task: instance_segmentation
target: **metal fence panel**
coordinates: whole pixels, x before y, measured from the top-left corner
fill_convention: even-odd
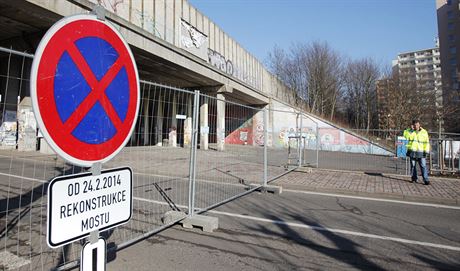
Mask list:
[[[262,184],[264,175],[263,150],[263,130],[258,130],[263,123],[263,110],[226,101],[223,97],[219,98],[200,93],[199,106],[199,134],[196,164],[196,171],[195,208],[204,209],[221,203],[231,198],[245,193],[251,183]]]
[[[187,211],[187,203],[189,199],[189,181],[192,115],[194,92],[143,82],[141,88],[140,114],[133,135],[127,146],[114,159],[103,165],[104,169],[129,165],[133,170],[133,214],[131,220],[126,224],[100,234],[107,239],[109,250],[119,249],[156,232],[167,226],[163,224],[162,217],[166,211],[173,210]],[[19,143],[15,140],[15,145],[0,151],[0,257],[4,268],[24,270],[38,269],[47,270],[57,267],[77,266],[83,241],[74,242],[57,249],[51,249],[46,245],[47,184],[56,176],[86,172],[88,169],[70,165],[56,155],[35,151],[22,151],[17,147]],[[45,142],[40,140],[42,151],[49,151]]]
[[[321,120],[294,110],[286,111],[255,107],[233,102],[222,93],[206,93],[175,88],[141,80],[140,111],[136,126],[128,145],[113,159],[104,165],[104,169],[127,166],[133,169],[133,214],[131,222],[100,234],[107,239],[109,251],[120,249],[172,225],[175,221],[165,225],[161,218],[169,210],[181,211],[190,215],[216,206],[252,191],[251,184],[261,185],[302,166],[341,170],[363,171],[372,174],[390,173],[407,174],[408,168],[406,158],[396,158],[391,155],[378,155],[366,153],[354,153],[344,145],[370,149],[376,146],[383,146],[391,150],[395,145],[394,140],[400,131],[347,131],[321,124]],[[50,181],[57,176],[85,172],[89,169],[74,166],[65,162],[52,151],[37,131],[30,100],[29,80],[32,55],[0,48],[1,125],[0,130],[0,267],[24,270],[75,267],[78,262],[83,241],[78,241],[57,249],[51,249],[46,245],[47,201],[47,188]],[[451,140],[432,141],[433,150],[431,164],[432,169],[446,165],[454,172],[458,167],[458,155],[455,151],[459,136]]]
[[[295,169],[299,167],[301,155],[305,155],[300,150],[303,146],[300,139],[301,135],[300,131],[301,123],[301,118],[299,113],[292,111],[271,110],[268,113],[268,161],[268,179],[271,180],[287,172]]]

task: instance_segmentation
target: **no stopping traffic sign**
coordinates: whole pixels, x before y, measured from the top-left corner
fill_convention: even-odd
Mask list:
[[[43,38],[36,52],[31,71],[31,94],[34,110],[39,127],[50,146],[62,157],[73,164],[84,166],[90,166],[97,162],[106,162],[115,156],[128,141],[135,125],[139,107],[139,82],[137,68],[129,47],[115,28],[107,22],[99,20],[93,15],[77,15],[62,19],[52,26]]]

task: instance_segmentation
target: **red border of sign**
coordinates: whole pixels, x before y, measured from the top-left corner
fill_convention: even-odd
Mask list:
[[[31,94],[35,113],[40,129],[50,145],[58,154],[71,163],[83,166],[90,166],[97,162],[106,162],[115,156],[128,141],[136,123],[139,106],[139,82],[137,68],[132,54],[128,46],[116,29],[105,21],[100,21],[93,15],[78,15],[65,18],[59,21],[46,33],[37,50],[33,63],[31,75]],[[125,120],[113,138],[101,144],[87,144],[77,139],[71,134],[71,130],[65,127],[58,114],[54,97],[54,77],[58,63],[63,53],[69,48],[74,45],[75,41],[84,37],[98,37],[107,41],[118,52],[121,65],[125,67],[128,76],[130,99]]]

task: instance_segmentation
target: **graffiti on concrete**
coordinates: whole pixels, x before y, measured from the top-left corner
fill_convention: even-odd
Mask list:
[[[141,27],[148,32],[153,34],[156,36],[161,38],[161,34],[156,27],[155,18],[149,13],[135,8],[130,6],[130,0],[89,0],[105,8],[109,12],[116,14],[122,18],[129,20],[134,24]],[[116,23],[114,26],[119,30],[122,28]],[[129,16],[129,14],[133,14],[133,17]]]
[[[226,60],[224,56],[217,52],[209,48],[208,49],[208,59],[209,63],[220,70],[229,74],[233,75],[233,65],[231,61],[230,60]]]
[[[114,13],[117,13],[117,9],[119,8],[122,3],[123,5],[124,0],[97,0],[98,5],[100,5],[104,7],[105,9]]]
[[[135,17],[138,21],[134,23],[142,26],[146,31],[155,35],[156,36],[161,38],[161,33],[156,29],[155,24],[154,18],[149,14],[136,9],[137,10],[134,10]]]
[[[253,119],[251,118],[244,122],[236,129],[226,136],[225,141],[226,144],[249,145],[253,145],[253,133],[252,129],[253,125]]]
[[[208,37],[197,30],[197,29],[189,24],[183,20],[181,20],[181,26],[183,31],[181,33],[181,41],[183,46],[187,48],[193,47],[197,48],[201,48],[203,44],[207,42]]]
[[[260,88],[260,84],[258,82],[255,77],[249,75],[242,69],[236,65],[230,60],[218,52],[208,48],[208,61],[211,65],[224,72],[235,77],[248,84],[256,88]]]
[[[261,146],[265,144],[264,135],[264,125],[262,124],[257,124],[255,127],[254,138],[255,144]]]
[[[207,59],[208,37],[202,33],[196,28],[187,22],[181,19],[180,38],[180,46],[184,49],[193,54],[205,60]]]
[[[297,147],[298,141],[297,139],[288,139],[291,137],[298,137],[299,133],[297,132],[295,127],[282,127],[278,132],[274,145],[280,147],[288,147],[289,145],[292,147]],[[301,146],[305,146],[307,148],[312,148],[316,146],[316,135],[315,131],[313,127],[302,127],[301,136],[304,140],[300,141]]]

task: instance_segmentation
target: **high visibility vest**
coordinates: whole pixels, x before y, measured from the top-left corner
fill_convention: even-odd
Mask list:
[[[420,154],[426,153],[427,155],[430,151],[429,137],[428,133],[425,129],[421,128],[420,131],[414,131],[415,136],[414,139],[411,144],[410,149],[412,152]]]
[[[407,141],[406,145],[406,149],[407,151],[411,151],[412,149],[412,144],[416,137],[416,135],[415,130],[409,128],[405,130],[404,129],[403,135],[404,137]]]

